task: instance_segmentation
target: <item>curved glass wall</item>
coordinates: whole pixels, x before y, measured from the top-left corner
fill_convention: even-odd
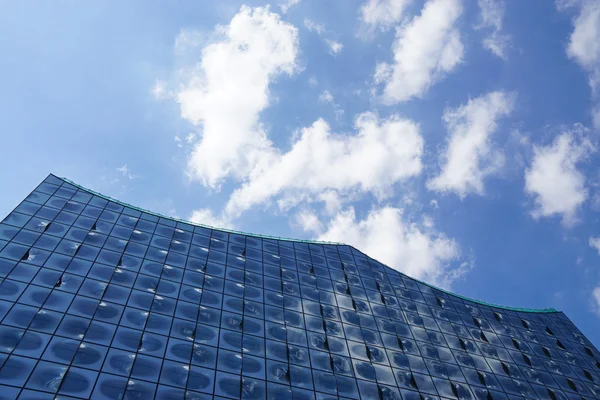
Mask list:
[[[295,399],[299,400],[366,399],[600,399],[600,354],[563,313],[553,309],[533,310],[495,306],[458,296],[410,278],[345,245],[275,238],[217,229],[168,218],[115,201],[50,174],[0,225],[0,399],[18,399]]]

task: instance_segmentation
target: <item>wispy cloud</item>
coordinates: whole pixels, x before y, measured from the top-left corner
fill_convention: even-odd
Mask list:
[[[343,109],[339,104],[335,102],[334,96],[332,94],[329,90],[324,90],[319,96],[319,102],[332,105],[336,117],[336,121],[340,119],[344,113]]]
[[[297,5],[302,1],[300,0],[288,0],[281,3],[280,2],[279,7],[282,13],[284,14],[288,12],[291,8]]]
[[[306,18],[305,20],[304,18],[304,25],[307,30],[311,32],[314,32],[320,35],[326,33],[326,29],[325,29],[324,25],[319,24],[310,19]]]
[[[379,27],[383,31],[389,30],[396,24],[402,21],[406,9],[414,0],[367,0],[360,9],[360,20],[365,24],[371,28]]]
[[[594,311],[599,317],[600,315],[600,286],[593,289],[591,295],[592,307],[592,311]]]
[[[343,44],[335,40],[325,37],[329,34],[324,25],[316,23],[312,20],[308,18],[304,20],[304,25],[307,30],[311,32],[317,33],[324,41],[328,47],[330,54],[335,55],[341,52],[343,48]]]
[[[329,47],[330,51],[330,53],[334,55],[340,53],[342,50],[344,46],[341,43],[334,40],[329,39],[325,39],[325,41]]]
[[[595,249],[598,253],[600,256],[600,237],[590,237],[589,240],[589,246]]]
[[[561,10],[565,10],[571,7],[575,6],[579,8],[579,13],[573,22],[574,29],[570,36],[567,48],[567,55],[581,66],[586,71],[591,89],[594,104],[591,113],[592,117],[592,121],[596,129],[600,129],[600,95],[599,91],[600,85],[600,2],[591,0],[582,0],[578,1],[574,0],[566,1],[557,1],[557,7]]]
[[[169,96],[167,84],[166,82],[161,80],[157,80],[151,90],[151,92],[155,99],[160,100],[170,97]]]
[[[510,36],[502,32],[505,9],[505,4],[503,0],[478,0],[479,12],[480,10],[479,23],[474,27],[478,30],[482,30],[489,33],[482,40],[483,46],[499,58],[506,59],[508,55],[507,54],[511,39]]]
[[[117,171],[121,173],[122,176],[130,180],[132,180],[138,177],[137,175],[133,174],[131,170],[128,168],[127,164],[124,164],[124,165],[118,168],[116,168]]]

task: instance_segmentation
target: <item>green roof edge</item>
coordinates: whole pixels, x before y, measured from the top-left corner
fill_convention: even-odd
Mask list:
[[[523,308],[508,306],[499,305],[490,303],[458,294],[452,292],[421,280],[407,275],[402,272],[396,270],[382,263],[385,266],[411,279],[431,288],[450,295],[458,298],[489,307],[513,311],[519,312],[538,313],[557,313],[562,312],[553,308]],[[352,246],[348,246],[353,248],[362,254],[368,257],[373,258]]]
[[[159,213],[143,209],[121,201],[95,191],[80,185],[64,177],[60,177],[53,174],[49,174],[65,182],[89,193],[107,200],[132,209],[159,217],[183,223],[210,229],[214,229],[225,232],[259,238],[295,242],[313,244],[341,245],[351,247],[366,256],[372,258],[355,247],[339,242],[333,242],[297,239],[250,233],[224,228],[218,228],[173,217],[163,215]],[[559,311],[553,308],[545,308],[539,309],[525,308],[497,305],[460,295],[420,280],[409,276],[382,263],[385,266],[426,286],[458,298],[489,307],[519,312],[536,313],[558,313]]]
[[[507,310],[519,312],[538,313],[557,313],[562,312],[553,308],[542,308],[538,309],[532,308],[523,308],[508,306],[498,305],[489,303],[458,294],[452,292],[435,286],[426,282],[413,278],[412,279],[432,288],[453,296],[472,302],[489,307]]]
[[[214,229],[230,233],[266,239],[280,240],[285,241],[307,243],[318,244],[341,245],[345,245],[344,243],[323,241],[310,240],[296,239],[259,234],[244,232],[226,228],[219,228],[203,224],[168,216],[155,212],[143,209],[110,197],[80,185],[66,178],[50,174],[82,190],[84,190],[92,194],[123,206],[131,208],[138,211],[159,217],[195,226],[197,226],[209,229]]]

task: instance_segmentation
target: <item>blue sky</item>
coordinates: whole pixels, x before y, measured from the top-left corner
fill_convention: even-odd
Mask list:
[[[50,171],[118,199],[154,211],[215,226],[279,236],[347,242],[403,272],[470,297],[498,304],[527,307],[554,307],[564,311],[596,345],[600,345],[600,139],[600,2],[587,0],[532,1],[470,0],[372,0],[240,2],[182,1],[175,2],[141,1],[119,2],[4,2],[0,16],[0,115],[2,159],[0,213],[6,214]]]

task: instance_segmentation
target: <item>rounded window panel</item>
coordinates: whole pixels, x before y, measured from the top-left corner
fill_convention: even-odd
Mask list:
[[[60,393],[62,394],[73,395],[82,398],[88,398],[90,394],[98,374],[95,372],[78,368],[71,367],[64,378],[60,387]]]
[[[189,378],[188,389],[208,393],[212,393],[214,382],[214,377],[215,373],[214,370],[211,370],[194,366],[192,366],[190,371]]]
[[[81,343],[75,355],[73,361],[74,365],[82,366],[88,368],[98,369],[102,364],[104,360],[107,350],[106,348],[101,346],[91,344]]]
[[[54,393],[58,391],[68,367],[66,366],[60,365],[42,361],[37,366],[30,378],[27,384],[27,388],[45,391]]]
[[[12,352],[23,336],[25,331],[21,329],[10,327],[4,326],[0,326],[0,349],[5,352]]]

